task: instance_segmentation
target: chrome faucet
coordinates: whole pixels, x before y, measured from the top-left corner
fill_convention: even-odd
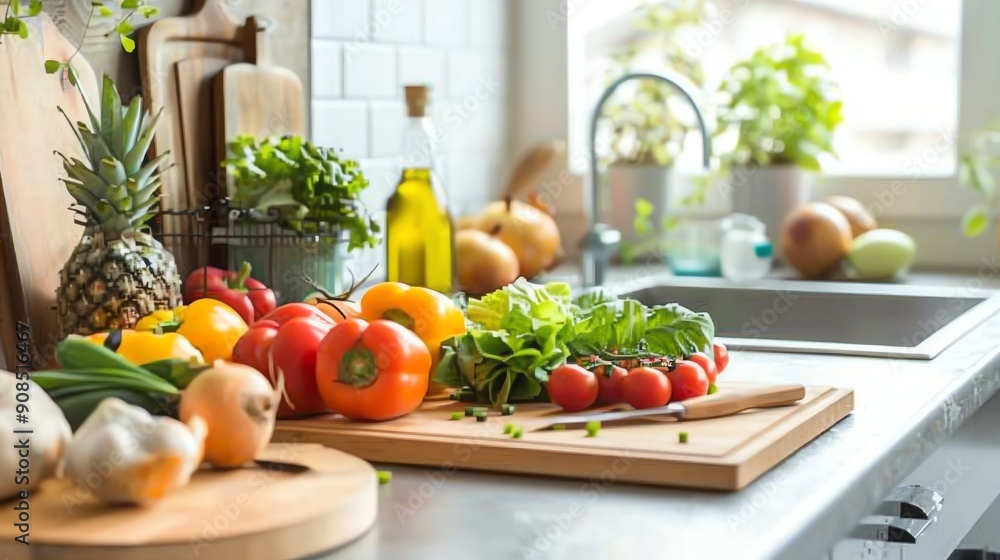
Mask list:
[[[710,141],[702,114],[692,94],[697,87],[680,74],[669,72],[663,74],[645,73],[628,74],[618,79],[605,90],[598,101],[593,113],[591,124],[590,151],[590,198],[588,211],[591,219],[591,227],[583,241],[583,278],[584,286],[589,287],[603,285],[612,250],[621,241],[621,233],[608,225],[601,222],[598,187],[598,165],[596,151],[597,128],[604,106],[613,93],[625,82],[638,79],[651,79],[667,83],[679,91],[693,107],[702,136],[703,146],[703,162],[706,169],[710,166]]]

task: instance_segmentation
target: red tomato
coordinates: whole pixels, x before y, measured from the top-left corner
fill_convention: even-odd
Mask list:
[[[672,401],[680,401],[706,395],[708,391],[709,382],[708,377],[704,370],[696,362],[686,361],[679,361],[675,369],[666,374],[671,383],[672,389]]]
[[[624,368],[616,366],[601,366],[595,372],[598,382],[598,401],[610,404],[623,402],[624,398],[622,394],[621,385],[628,372]]]
[[[304,317],[291,318],[279,316],[278,318],[259,321],[239,339],[233,351],[233,361],[253,367],[265,375],[275,386],[281,371],[285,392],[279,404],[278,416],[284,418],[324,412],[326,408],[316,384],[316,366],[317,352],[320,342],[334,324],[327,319]],[[304,304],[289,304],[309,307]]]
[[[261,320],[270,320],[282,325],[293,319],[300,318],[312,318],[321,320],[327,322],[332,325],[333,321],[324,313],[315,306],[304,303],[289,303],[281,306],[264,316]]]
[[[707,376],[710,383],[715,383],[718,373],[719,373],[715,362],[705,353],[698,352],[690,356],[688,360],[698,364],[703,369]]]
[[[550,374],[547,386],[551,401],[567,411],[577,411],[585,409],[594,404],[597,399],[599,388],[597,376],[578,365],[572,364],[567,364],[557,368]]]
[[[671,383],[666,375],[659,371],[648,367],[640,367],[630,370],[621,382],[621,389],[625,402],[637,409],[665,406],[670,400],[672,392]]]
[[[728,367],[730,359],[729,353],[725,345],[719,342],[713,342],[713,351],[715,364],[717,368],[717,372],[720,374]]]

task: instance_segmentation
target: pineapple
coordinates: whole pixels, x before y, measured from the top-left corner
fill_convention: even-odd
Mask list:
[[[86,155],[86,162],[60,154],[67,177],[63,181],[76,203],[72,210],[83,217],[85,228],[82,239],[61,271],[57,299],[61,335],[86,334],[117,328],[133,328],[139,319],[158,309],[170,309],[180,304],[182,285],[174,258],[148,231],[147,223],[155,216],[159,203],[160,180],[158,170],[169,154],[165,153],[142,165],[162,111],[151,118],[141,108],[141,96],[135,96],[125,108],[111,78],[104,76],[99,117],[94,114],[84,95],[90,123],[79,122],[73,127]]]

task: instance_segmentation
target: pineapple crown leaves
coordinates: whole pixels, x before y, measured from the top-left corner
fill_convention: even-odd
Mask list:
[[[127,106],[123,105],[113,80],[105,74],[101,96],[100,114],[95,114],[84,92],[80,90],[87,112],[89,123],[77,122],[75,126],[63,110],[58,108],[73,130],[83,150],[86,161],[56,153],[62,158],[67,177],[63,181],[78,205],[82,206],[89,224],[98,225],[108,232],[121,233],[138,229],[156,215],[155,210],[160,200],[161,175],[168,151],[143,164],[163,109],[151,117],[142,110],[142,96],[134,96]]]

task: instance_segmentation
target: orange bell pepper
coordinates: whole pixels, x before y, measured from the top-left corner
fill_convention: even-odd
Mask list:
[[[411,287],[405,284],[396,282],[384,282],[374,286],[365,293],[360,302],[362,319],[369,321],[382,319],[394,321],[415,333],[426,345],[432,359],[430,372],[439,361],[441,344],[447,339],[466,332],[465,315],[453,301],[441,293],[422,287]]]
[[[316,384],[323,401],[333,411],[353,419],[378,421],[401,417],[419,407],[427,390],[429,379],[427,373],[430,367],[430,357],[427,348],[414,333],[392,321],[376,320],[370,323],[359,319],[349,319],[331,328],[318,347],[316,365]]]

